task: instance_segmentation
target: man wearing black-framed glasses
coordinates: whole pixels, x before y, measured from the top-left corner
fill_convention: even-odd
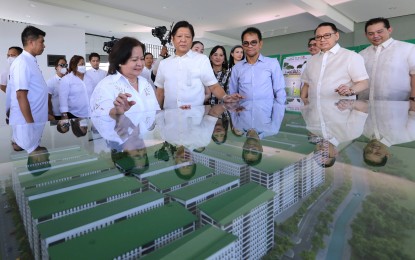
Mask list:
[[[354,100],[356,94],[368,88],[368,75],[365,68],[363,58],[355,52],[340,47],[338,43],[340,35],[335,25],[331,23],[321,23],[314,31],[316,42],[321,51],[320,53],[311,57],[303,74],[302,79],[304,83],[301,93],[302,100],[307,103],[309,98],[314,98],[318,97],[327,98],[339,98],[339,96],[351,96]]]
[[[261,32],[257,28],[249,27],[242,32],[241,39],[246,58],[237,63],[232,69],[229,86],[229,90],[230,94],[239,93],[247,99],[264,99],[272,97],[277,99],[280,103],[284,103],[286,98],[285,83],[278,60],[275,58],[264,57],[260,52],[263,44]]]

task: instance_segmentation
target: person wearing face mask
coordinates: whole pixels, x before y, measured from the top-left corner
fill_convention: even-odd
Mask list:
[[[69,69],[68,74],[61,79],[59,87],[59,106],[61,114],[62,119],[74,118],[87,117],[89,116],[89,101],[87,88],[85,82],[84,77],[86,72],[85,61],[82,56],[74,55],[71,59],[69,65]]]
[[[59,108],[59,85],[62,78],[63,77],[67,74],[67,62],[65,58],[58,58],[55,62],[55,68],[56,74],[47,81],[48,90],[49,96],[48,104],[49,108],[49,119],[54,120],[52,119],[60,120],[61,118],[61,114]]]
[[[7,54],[7,62],[10,68],[11,65],[16,58],[17,57],[23,52],[23,48],[17,46],[13,46],[9,48]],[[8,69],[2,73],[1,76],[0,85],[0,89],[4,92],[6,92],[7,83],[9,78],[9,69]]]
[[[7,61],[9,66],[9,68],[1,74],[0,87],[0,89],[4,91],[6,94],[6,102],[5,100],[6,108],[6,123],[8,124],[9,119],[8,119],[10,111],[11,95],[10,87],[7,91],[7,85],[9,78],[9,70],[14,60],[23,52],[22,48],[15,46],[13,46],[8,49],[7,57]]]

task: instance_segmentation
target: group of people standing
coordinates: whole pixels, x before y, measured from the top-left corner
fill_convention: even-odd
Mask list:
[[[231,49],[229,57],[229,62],[227,57],[226,50],[223,46],[217,45],[212,48],[209,55],[209,58],[214,74],[217,79],[220,86],[224,89],[227,94],[229,94],[229,90],[228,86],[229,82],[229,78],[231,74],[232,68],[235,64],[239,62],[245,58],[245,57],[242,45],[236,45]],[[217,104],[221,101],[213,95],[208,89],[206,89],[205,98],[205,104]],[[204,46],[202,42],[198,41],[193,41],[191,49],[196,52],[203,54],[204,52]]]
[[[10,78],[7,88],[14,94],[10,100],[10,124],[18,124],[45,121],[49,118],[62,119],[100,115],[122,114],[130,110],[135,112],[165,108],[187,108],[208,103],[235,102],[243,98],[255,100],[273,98],[284,104],[286,96],[284,79],[277,59],[265,57],[260,53],[263,43],[261,31],[251,26],[241,33],[241,44],[232,48],[228,63],[225,47],[217,45],[212,49],[208,57],[199,53],[205,49],[202,43],[193,41],[195,35],[193,26],[185,20],[175,23],[170,35],[175,51],[169,56],[165,49],[157,65],[152,67],[152,55],[145,52],[145,45],[135,38],[125,37],[116,42],[109,56],[110,65],[108,72],[99,69],[99,55],[94,53],[88,56],[93,69],[86,71],[85,61],[82,56],[74,55],[69,62],[69,66],[64,58],[58,59],[55,64],[56,75],[46,83],[37,64],[36,56],[41,55],[45,47],[44,42],[46,33],[34,26],[27,26],[22,33],[23,52],[13,62],[10,68]],[[331,23],[323,23],[316,27],[314,41],[310,46],[320,49],[310,59],[302,76],[304,84],[301,95],[305,102],[311,97],[352,96],[358,94],[362,98],[366,93],[383,97],[393,95],[397,98],[415,98],[415,54],[414,45],[394,40],[390,36],[392,30],[386,18],[376,18],[367,23],[365,29],[368,39],[373,44],[359,54],[342,48],[338,43],[340,36],[336,26]],[[397,79],[399,83],[399,90],[390,87]],[[401,69],[394,69],[397,63]]]
[[[89,102],[89,98],[98,82],[102,80],[107,74],[107,72],[99,68],[100,56],[96,53],[91,53],[89,58],[92,68],[87,71],[85,65],[85,61],[83,57],[75,54],[70,60],[69,65],[64,57],[59,58],[54,62],[55,74],[51,78],[45,81],[37,63],[36,56],[42,54],[45,48],[44,41],[46,34],[44,31],[32,26],[27,26],[22,33],[23,50],[19,47],[10,47],[8,54],[8,60],[10,65],[10,69],[2,82],[2,90],[6,92],[6,105],[7,117],[10,113],[10,123],[15,125],[20,124],[36,122],[44,122],[47,120],[55,120],[87,117],[90,115]],[[11,93],[17,93],[13,96]]]
[[[315,30],[315,42],[311,44],[310,52],[319,49],[308,61],[305,70],[301,76],[304,83],[301,93],[302,100],[307,103],[308,99],[317,97],[330,98],[341,96],[349,96],[364,100],[370,99],[403,101],[408,100],[414,101],[415,97],[415,45],[396,40],[391,37],[392,29],[388,20],[384,18],[373,18],[365,23],[365,34],[371,45],[358,53],[341,47],[338,43],[340,36],[336,26],[332,23],[321,23]]]
[[[331,23],[322,23],[316,29],[314,39],[310,39],[308,47],[312,56],[308,61],[302,76],[304,84],[300,95],[306,105],[302,109],[303,116],[310,131],[324,141],[317,144],[327,143],[328,157],[324,165],[328,167],[333,166],[338,147],[364,134],[370,140],[364,149],[363,158],[366,164],[372,166],[385,166],[389,154],[387,148],[396,143],[403,143],[397,139],[413,141],[413,135],[407,128],[411,130],[410,123],[415,111],[415,45],[410,43],[396,40],[391,37],[392,27],[387,19],[380,17],[371,19],[365,23],[365,34],[371,45],[358,53],[341,47],[338,43],[340,35],[335,25]],[[391,122],[398,122],[402,129],[399,138],[393,137],[400,131],[390,131],[395,128]],[[359,99],[357,100],[343,100],[337,101],[339,94],[342,98]],[[337,107],[333,107],[334,99]]]
[[[7,89],[12,93],[17,93],[10,96],[10,124],[22,124],[36,122],[43,122],[53,119],[62,119],[81,118],[96,115],[113,115],[122,114],[128,111],[133,112],[156,110],[162,108],[188,108],[206,103],[234,102],[244,97],[250,98],[273,97],[285,100],[284,83],[278,61],[263,56],[258,52],[262,46],[262,37],[259,30],[252,27],[245,30],[241,37],[243,44],[232,48],[229,65],[226,58],[226,52],[223,46],[213,48],[209,58],[191,49],[195,33],[192,25],[185,20],[176,23],[171,32],[171,41],[176,49],[172,55],[163,55],[156,70],[152,69],[150,76],[141,77],[143,71],[149,70],[145,63],[147,55],[144,44],[132,37],[124,37],[116,42],[109,56],[109,68],[108,73],[99,69],[99,55],[91,53],[89,60],[93,69],[86,71],[84,57],[75,54],[68,63],[65,58],[59,58],[55,63],[56,74],[46,82],[37,64],[36,56],[43,53],[45,46],[45,32],[33,26],[27,26],[22,33],[23,52],[11,65]],[[199,51],[203,51],[203,44],[195,44]],[[255,73],[246,73],[251,69]],[[247,59],[243,59],[245,53]]]
[[[91,53],[89,56],[89,61],[92,68],[86,71],[85,61],[83,57],[79,55],[74,55],[68,64],[66,58],[58,58],[55,62],[55,68],[56,74],[47,81],[49,97],[49,119],[53,119],[58,120],[62,119],[81,118],[87,117],[90,115],[89,106],[89,100],[95,87],[102,79],[106,77],[107,72],[99,68],[100,60],[100,55],[97,53]]]

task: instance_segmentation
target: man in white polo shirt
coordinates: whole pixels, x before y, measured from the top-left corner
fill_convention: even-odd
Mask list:
[[[219,84],[213,73],[209,60],[206,56],[191,50],[191,46],[194,36],[194,29],[192,25],[186,21],[179,21],[174,26],[171,32],[172,41],[175,48],[175,54],[160,62],[157,72],[156,79],[154,83],[157,88],[156,94],[160,107],[169,109],[172,108],[189,108],[192,106],[198,106],[203,105],[205,96],[205,88],[209,88],[214,95],[225,102],[234,102],[243,97],[237,93],[228,96]]]
[[[365,61],[365,65],[370,77],[369,82],[369,89],[359,95],[359,99],[371,99],[380,100],[403,101],[410,100],[415,101],[415,45],[410,43],[399,41],[391,38],[392,28],[388,20],[384,17],[370,19],[365,25],[365,33],[371,45],[360,52]]]
[[[13,63],[10,69],[10,79],[8,87],[10,87],[11,93],[10,122],[11,125],[23,124],[37,122],[46,122],[48,119],[48,92],[47,85],[37,62],[36,56],[43,53],[45,46],[44,42],[45,32],[33,26],[27,26],[22,32],[21,37],[24,50],[21,55],[19,55]]]
[[[321,23],[315,30],[315,37],[317,44],[321,51],[320,53],[312,56],[307,63],[307,66],[301,77],[304,83],[301,93],[302,100],[307,104],[307,99],[316,98],[333,98],[337,99],[341,96],[354,96],[358,93],[368,88],[368,76],[364,64],[363,58],[355,52],[343,48],[337,43],[340,37],[339,33],[336,27],[333,23]]]
[[[89,56],[89,61],[92,68],[86,71],[85,76],[85,83],[87,86],[87,90],[89,98],[91,96],[93,91],[97,85],[101,80],[107,76],[107,71],[100,69],[100,56],[98,53],[92,52]]]

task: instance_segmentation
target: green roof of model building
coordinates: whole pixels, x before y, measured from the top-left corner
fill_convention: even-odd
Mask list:
[[[189,181],[190,180],[183,179],[177,176],[174,170],[170,170],[172,171],[167,171],[160,174],[154,176],[148,177],[148,181],[155,186],[160,189],[163,190]],[[195,179],[209,174],[214,172],[214,170],[201,164],[196,164],[196,172],[194,176],[190,179]]]
[[[210,143],[203,152],[203,155],[205,155],[222,160],[240,165],[244,165],[247,164],[243,161],[242,154],[242,143],[241,145],[240,143],[241,147],[236,146],[218,146],[218,145],[214,143]]]
[[[228,245],[237,239],[237,237],[233,235],[212,226],[206,225],[196,231],[189,234],[180,239],[169,244],[154,252],[143,257],[146,260],[154,259],[175,260],[179,259],[184,260],[203,259],[207,258]]]
[[[210,200],[199,205],[198,208],[217,222],[225,226],[238,217],[246,214],[254,208],[271,199],[275,196],[275,193],[255,183],[249,183]]]
[[[67,241],[63,243],[54,245],[49,248],[49,258],[56,259],[62,260],[67,259],[113,259],[118,256],[151,242],[161,237],[178,229],[191,224],[198,219],[182,206],[177,203],[170,203],[170,204],[152,210],[125,220],[121,221],[109,226]]]
[[[106,178],[112,178],[116,175],[122,176],[118,170],[117,169],[113,169],[113,170],[97,173],[81,177],[71,179],[64,181],[62,181],[43,186],[30,188],[25,190],[24,193],[26,197],[29,197],[35,195],[44,193],[58,190],[66,188],[70,188],[71,186],[76,187],[76,185],[87,185],[87,183],[96,181],[102,179],[102,181]]]
[[[38,224],[38,229],[41,237],[45,238],[68,231],[69,230],[85,225],[130,209],[163,198],[162,194],[152,191],[146,191],[146,192],[134,194],[128,197],[100,205],[96,207],[57,219]]]
[[[73,176],[79,176],[82,174],[93,172],[106,170],[114,167],[114,165],[107,160],[92,160],[94,161],[80,162],[76,162],[76,164],[54,169],[53,168],[49,170],[43,174],[39,176],[35,176],[31,174],[25,174],[19,176],[20,185],[23,187],[29,187],[38,184],[52,182],[52,181],[66,178],[70,178]]]
[[[197,196],[211,191],[217,188],[227,184],[236,180],[238,180],[238,177],[228,175],[220,174],[221,175],[216,175],[200,182],[188,186],[181,189],[166,193],[170,196],[183,200],[187,200],[193,198]]]
[[[88,154],[86,150],[83,149],[78,146],[66,146],[64,147],[63,147],[48,149],[49,156],[49,160],[52,161],[57,161],[66,160],[69,158],[78,158],[84,156]],[[17,153],[19,154],[15,154],[11,155],[11,160],[12,158],[14,167],[19,168],[26,168],[27,164],[27,160],[28,154],[26,153]]]
[[[138,189],[144,186],[134,178],[130,177],[122,177],[122,178],[74,190],[58,194],[35,200],[29,201],[29,206],[31,210],[32,216],[35,219],[68,209],[96,201],[98,201],[119,194]]]

